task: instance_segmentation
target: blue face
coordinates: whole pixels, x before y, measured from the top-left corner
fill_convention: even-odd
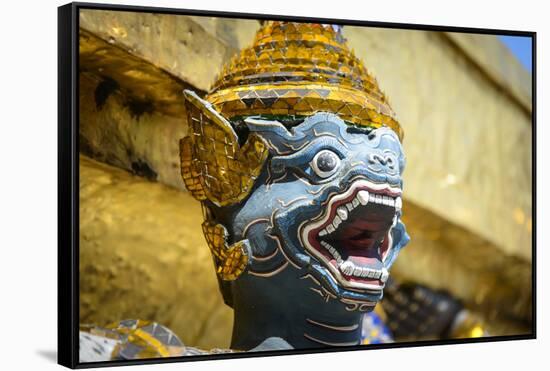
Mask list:
[[[384,285],[388,277],[388,271],[400,250],[409,239],[400,220],[402,203],[402,174],[405,164],[405,158],[398,136],[389,128],[370,129],[350,126],[335,115],[327,113],[317,113],[291,129],[287,129],[280,122],[249,118],[245,120],[251,134],[259,135],[269,147],[270,156],[249,197],[237,206],[218,210],[217,215],[224,219],[234,241],[247,239],[251,248],[248,270],[232,284],[237,286],[241,284],[262,289],[267,279],[291,291],[301,290],[317,292],[325,301],[337,302],[348,310],[369,311],[381,298]]]

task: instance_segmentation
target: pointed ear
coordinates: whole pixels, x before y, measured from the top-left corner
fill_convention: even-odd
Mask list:
[[[253,134],[249,136],[245,144],[240,148],[237,135],[230,122],[215,110],[210,103],[200,98],[193,91],[185,90],[184,94],[189,130],[189,135],[180,141],[180,151],[182,176],[186,186],[194,197],[201,201],[208,199],[218,206],[224,206],[240,202],[249,194],[255,180],[260,173],[268,154],[268,150],[263,140],[257,135]]]

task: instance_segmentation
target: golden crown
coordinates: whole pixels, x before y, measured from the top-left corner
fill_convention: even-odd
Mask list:
[[[319,111],[327,111],[338,115],[346,122],[361,126],[376,127],[387,126],[393,129],[402,140],[403,132],[385,96],[379,88],[376,79],[368,73],[362,62],[348,47],[339,26],[305,23],[269,21],[264,23],[256,35],[253,45],[237,54],[223,69],[206,100],[211,103],[214,109],[230,120],[253,115],[282,116],[307,116]]]

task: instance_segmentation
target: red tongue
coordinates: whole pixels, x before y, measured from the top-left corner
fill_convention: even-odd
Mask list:
[[[349,256],[353,256],[369,258],[380,258],[376,244],[373,240],[372,243],[365,245],[364,243],[355,245],[355,243],[362,241],[342,241],[342,245]]]
[[[346,260],[351,260],[355,264],[359,266],[368,266],[375,269],[381,269],[382,267],[381,257],[379,253],[375,243],[374,243],[368,248],[356,248],[355,246],[345,245],[346,252],[348,256]]]

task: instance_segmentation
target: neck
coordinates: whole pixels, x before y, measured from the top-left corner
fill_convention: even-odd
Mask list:
[[[294,348],[301,349],[332,346],[344,346],[359,345],[361,337],[362,312],[356,311],[348,311],[342,303],[332,298],[327,301],[315,291],[310,289],[291,292],[284,292],[276,282],[270,282],[268,287],[257,288],[242,283],[233,289],[234,324],[231,348],[239,350],[248,350],[257,346],[266,339],[272,337],[282,338]]]

